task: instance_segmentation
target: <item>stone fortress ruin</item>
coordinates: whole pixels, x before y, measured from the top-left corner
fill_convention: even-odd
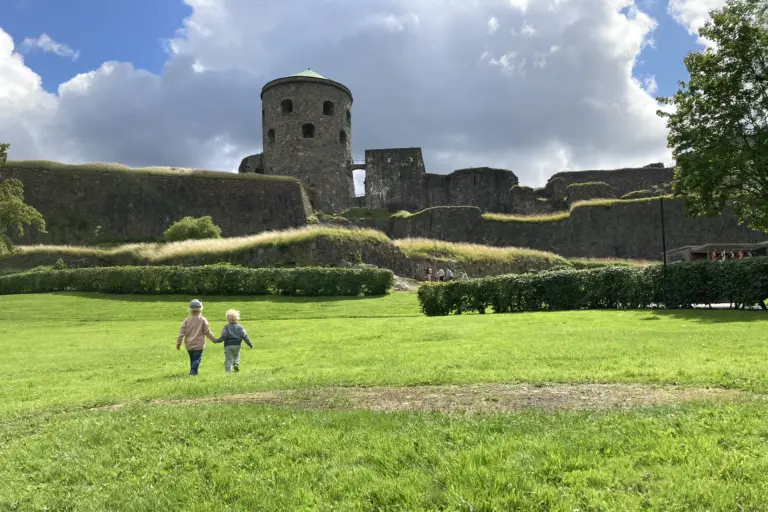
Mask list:
[[[328,213],[338,212],[353,205],[374,209],[417,211],[438,206],[476,206],[486,213],[537,214],[566,210],[572,203],[585,199],[616,198],[635,192],[635,196],[649,195],[651,189],[671,183],[674,170],[655,163],[640,169],[569,172],[555,174],[543,189],[520,186],[517,176],[511,171],[484,167],[458,170],[450,174],[427,174],[420,148],[371,149],[365,151],[365,163],[354,163],[352,157],[352,94],[348,87],[308,69],[303,72],[270,81],[262,88],[262,153],[244,158],[238,172],[295,177],[304,184],[315,209]],[[365,169],[365,194],[361,199],[354,196],[353,170]]]
[[[263,153],[243,158],[238,173],[166,168],[133,169],[116,164],[71,165],[42,161],[9,161],[1,170],[2,178],[18,178],[24,185],[26,201],[46,217],[47,233],[28,231],[17,241],[24,244],[75,244],[88,245],[159,241],[168,226],[186,216],[211,216],[226,238],[301,227],[317,222],[376,228],[393,239],[417,237],[448,241],[539,249],[570,257],[662,259],[660,200],[648,197],[660,186],[667,187],[673,177],[673,169],[659,164],[633,169],[563,172],[553,175],[544,187],[536,189],[520,185],[517,176],[509,170],[486,168],[461,169],[449,174],[427,174],[420,148],[366,149],[364,162],[352,161],[352,93],[347,87],[310,70],[268,82],[262,89]],[[731,211],[715,217],[687,218],[682,200],[663,201],[667,247],[765,242],[768,235],[741,226]],[[354,196],[353,170],[365,169],[365,196]],[[338,254],[326,257],[328,261],[345,258]]]

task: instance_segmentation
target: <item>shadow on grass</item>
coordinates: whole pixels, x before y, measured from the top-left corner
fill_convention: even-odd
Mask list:
[[[650,316],[642,318],[642,320],[656,320],[666,318],[682,320],[693,322],[708,323],[734,323],[747,322],[768,321],[768,311],[760,310],[700,309],[662,309],[649,311]]]
[[[234,295],[230,296],[220,295],[212,296],[179,294],[175,295],[163,294],[106,294],[91,292],[54,292],[50,295],[82,298],[86,299],[107,300],[132,303],[171,303],[184,302],[196,298],[211,304],[228,303],[235,301],[266,302],[292,304],[364,301],[384,298],[392,295],[358,296],[322,296],[314,297],[267,295]]]

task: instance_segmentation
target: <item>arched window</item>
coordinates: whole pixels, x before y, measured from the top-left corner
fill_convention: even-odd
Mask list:
[[[302,136],[305,138],[314,138],[315,136],[315,126],[312,124],[304,124],[302,127]]]
[[[348,109],[346,112],[346,119],[348,124],[351,124],[351,113]]]
[[[333,102],[329,101],[325,101],[323,104],[323,114],[329,116],[330,116],[334,115],[335,109]]]
[[[270,129],[267,134],[268,142],[270,143],[274,143],[275,141],[275,131],[274,129]]]
[[[293,104],[292,100],[288,99],[286,99],[281,102],[281,111],[283,114],[292,113],[293,111]]]
[[[346,131],[341,130],[339,136],[339,142],[342,144],[346,144],[347,142],[347,135]]]

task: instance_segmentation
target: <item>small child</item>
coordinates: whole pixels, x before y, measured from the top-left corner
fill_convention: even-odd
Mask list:
[[[242,341],[245,341],[248,346],[253,350],[253,346],[245,329],[239,324],[240,312],[231,308],[226,313],[226,318],[228,323],[223,329],[221,336],[213,342],[218,343],[223,342],[225,355],[225,371],[230,374],[234,366],[234,372],[239,372],[240,353]]]
[[[189,303],[189,311],[190,315],[183,321],[177,338],[176,345],[177,350],[179,350],[183,339],[186,348],[189,354],[190,362],[190,376],[194,376],[198,375],[198,370],[201,363],[202,354],[206,344],[206,337],[213,341],[217,340],[211,332],[209,323],[206,318],[202,316],[202,312],[203,306],[201,300],[195,299]]]

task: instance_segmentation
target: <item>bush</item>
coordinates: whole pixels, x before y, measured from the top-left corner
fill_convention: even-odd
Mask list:
[[[768,295],[768,257],[720,262],[690,262],[664,266],[637,267],[619,266],[582,270],[564,268],[533,274],[511,275],[424,285],[419,290],[418,295],[423,313],[429,316],[456,314],[467,312],[485,313],[489,309],[497,313],[513,312],[591,309],[632,309],[653,307],[668,308],[689,308],[696,304],[731,303],[740,306],[764,305]]]
[[[242,268],[229,265],[213,265],[198,267],[151,266],[133,267],[110,267],[28,272],[0,277],[0,294],[44,293],[55,292],[91,292],[137,294],[150,294],[154,293],[204,295],[274,295],[305,296],[339,296],[384,295],[394,284],[394,275],[390,270],[374,268],[351,269],[307,267],[289,269],[281,268]]]
[[[174,242],[193,239],[208,239],[221,238],[221,229],[214,224],[211,216],[204,216],[199,218],[186,217],[172,224],[164,233],[164,238],[166,242]]]
[[[69,267],[67,264],[62,258],[58,258],[54,264],[53,267],[54,270],[63,270]]]

